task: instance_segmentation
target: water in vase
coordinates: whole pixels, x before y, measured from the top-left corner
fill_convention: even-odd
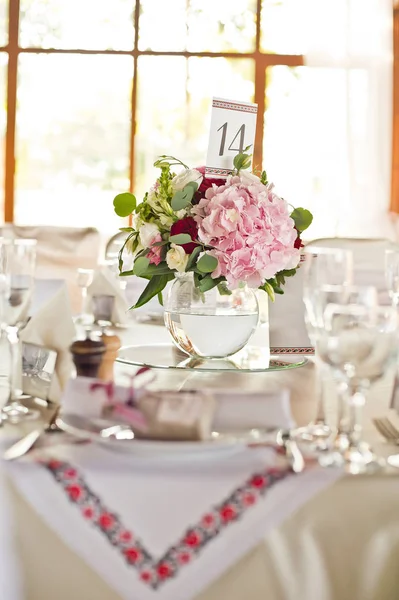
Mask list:
[[[165,311],[165,324],[180,348],[189,354],[210,358],[221,358],[234,354],[244,347],[255,330],[258,322],[258,312],[240,314],[222,313],[210,314],[180,313]]]

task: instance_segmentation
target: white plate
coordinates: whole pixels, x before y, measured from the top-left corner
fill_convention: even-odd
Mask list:
[[[261,441],[272,443],[273,437],[270,433],[251,430],[235,433],[224,433],[212,432],[210,440],[198,441],[168,441],[133,439],[117,439],[113,436],[104,437],[100,434],[102,430],[116,425],[115,421],[98,418],[89,418],[73,414],[63,414],[57,418],[56,422],[59,428],[72,436],[98,443],[113,450],[134,455],[141,458],[165,458],[172,457],[182,459],[196,457],[207,457],[211,455],[224,455],[234,453],[245,449],[248,444]]]

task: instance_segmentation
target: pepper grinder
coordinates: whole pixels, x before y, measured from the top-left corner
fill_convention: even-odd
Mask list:
[[[108,334],[104,332],[100,337],[105,347],[105,351],[102,358],[98,373],[98,378],[105,381],[113,381],[114,377],[114,364],[117,357],[118,351],[121,346],[121,340],[117,335],[113,334]]]
[[[87,338],[74,341],[70,347],[70,351],[76,368],[76,372],[77,376],[81,376],[93,378],[98,377],[99,368],[105,352],[106,351],[106,347],[102,339],[93,339],[87,336]]]

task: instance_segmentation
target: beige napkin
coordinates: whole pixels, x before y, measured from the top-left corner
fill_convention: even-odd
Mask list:
[[[64,284],[60,290],[33,316],[25,328],[20,332],[20,341],[27,343],[37,344],[56,351],[57,355],[55,370],[50,389],[48,399],[57,402],[59,401],[64,387],[71,375],[73,368],[73,363],[69,348],[76,334],[72,314],[68,292],[66,284]]]
[[[128,310],[129,306],[125,295],[125,291],[121,289],[119,279],[106,267],[100,267],[95,272],[92,284],[88,287],[88,300],[89,306],[93,296],[98,295],[110,295],[115,297],[114,306],[112,314],[112,324],[126,324],[128,320]]]

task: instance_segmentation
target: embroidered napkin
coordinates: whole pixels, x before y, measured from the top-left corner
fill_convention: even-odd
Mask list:
[[[49,393],[49,400],[59,402],[64,386],[70,377],[73,370],[73,363],[69,348],[75,336],[75,330],[67,287],[64,284],[55,295],[33,315],[26,327],[20,332],[20,341],[40,345],[56,351],[57,355],[55,370]]]
[[[233,454],[203,455],[195,457],[187,451],[177,463],[171,463],[160,454],[154,461],[114,452],[92,445],[59,446],[32,454],[26,459],[7,463],[8,472],[20,492],[42,518],[77,555],[86,562],[125,600],[192,600],[262,541],[269,531],[275,528],[314,496],[333,483],[342,474],[334,469],[310,468],[300,475],[292,475],[283,459],[278,459],[270,449],[252,449]],[[41,464],[31,463],[35,455]]]
[[[114,297],[114,301],[111,319],[113,324],[126,324],[128,320],[128,310],[129,306],[126,298],[125,291],[121,289],[119,280],[110,269],[104,266],[97,269],[95,272],[92,284],[88,287],[88,301],[93,303],[93,296],[106,295]]]

